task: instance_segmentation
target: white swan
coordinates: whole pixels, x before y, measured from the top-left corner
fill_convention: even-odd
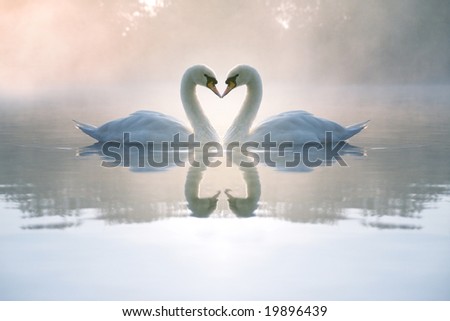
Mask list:
[[[180,134],[180,140],[186,141],[187,138],[192,132],[179,121],[172,117],[158,112],[150,111],[138,111],[127,117],[115,120],[106,123],[99,127],[74,121],[77,128],[100,142],[115,141],[122,142],[124,139],[124,133],[129,133],[130,141],[137,141],[142,143],[153,142],[157,144],[164,142],[172,142],[175,134]],[[202,65],[196,65],[186,70],[182,78],[180,91],[182,103],[195,135],[195,140],[203,143],[210,141],[218,141],[218,135],[205,115],[198,100],[196,93],[196,85],[207,87],[220,97],[221,97],[216,87],[217,81],[214,72],[206,66]]]
[[[263,142],[266,134],[270,133],[271,140],[279,144],[283,142],[291,142],[295,145],[302,145],[309,142],[325,143],[326,132],[333,132],[333,142],[346,140],[367,127],[367,121],[350,126],[344,127],[332,121],[316,117],[308,112],[299,110],[285,112],[271,117],[262,122],[259,126],[251,130],[251,126],[255,118],[262,99],[262,83],[260,75],[253,67],[246,65],[238,65],[229,72],[226,81],[227,87],[222,96],[223,97],[235,88],[243,85],[247,85],[247,96],[237,116],[228,130],[225,136],[224,143],[228,144],[234,141],[240,142],[245,141]]]

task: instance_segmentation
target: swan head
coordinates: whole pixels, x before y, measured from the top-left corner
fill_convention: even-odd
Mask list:
[[[209,89],[214,92],[217,96],[221,97],[221,95],[216,87],[217,83],[218,83],[217,78],[215,74],[208,66],[204,65],[195,65],[186,70],[185,75],[189,76],[192,81],[197,85],[205,87]]]
[[[228,94],[232,90],[240,86],[246,85],[250,82],[257,77],[259,77],[256,69],[248,65],[237,65],[228,73],[226,82],[227,87],[222,95],[222,98]]]

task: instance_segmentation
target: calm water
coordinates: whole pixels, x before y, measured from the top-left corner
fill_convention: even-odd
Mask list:
[[[283,171],[264,166],[245,171],[224,166],[203,170],[175,167],[164,171],[142,172],[125,168],[104,168],[98,155],[80,155],[81,147],[91,144],[92,140],[73,128],[71,118],[97,124],[147,106],[145,102],[168,103],[154,93],[125,92],[116,97],[110,93],[56,94],[46,98],[0,100],[0,299],[163,300],[367,300],[450,300],[450,129],[450,87],[324,88],[305,92],[305,102],[299,105],[298,90],[273,85],[266,88],[265,105],[260,112],[261,118],[282,111],[268,108],[276,103],[289,109],[297,106],[346,125],[371,118],[370,127],[350,141],[363,152],[344,156],[347,168],[336,164],[307,171]],[[222,133],[231,121],[223,121],[224,115],[236,113],[237,107],[207,112]],[[178,105],[177,89],[175,85],[164,90],[176,92],[170,98]],[[164,111],[182,118],[182,110]],[[228,188],[235,199],[229,203],[225,192]],[[210,198],[220,190],[217,204]]]

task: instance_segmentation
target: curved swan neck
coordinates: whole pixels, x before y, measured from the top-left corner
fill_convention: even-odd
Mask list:
[[[243,139],[248,135],[253,122],[256,117],[258,111],[262,100],[263,91],[262,86],[262,82],[261,78],[257,72],[253,71],[250,79],[247,83],[247,92],[246,97],[242,106],[237,116],[233,122],[231,126],[227,132],[225,140],[228,142],[235,141],[239,141]]]
[[[204,113],[202,108],[197,97],[196,90],[197,84],[193,81],[191,76],[189,72],[184,74],[182,79],[180,92],[181,96],[182,103],[186,114],[194,131],[195,139],[202,142],[209,141],[218,141],[218,136],[215,130]]]

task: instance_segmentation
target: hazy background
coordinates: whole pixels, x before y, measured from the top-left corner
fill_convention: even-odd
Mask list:
[[[194,63],[210,64],[222,78],[234,64],[247,63],[257,66],[267,81],[292,81],[311,84],[357,84],[444,83],[450,81],[450,7],[447,0],[422,1],[418,0],[333,0],[255,0],[249,1],[227,0],[79,0],[75,1],[49,0],[0,0],[0,96],[18,95],[56,88],[98,86],[149,81],[178,81],[185,68]]]

